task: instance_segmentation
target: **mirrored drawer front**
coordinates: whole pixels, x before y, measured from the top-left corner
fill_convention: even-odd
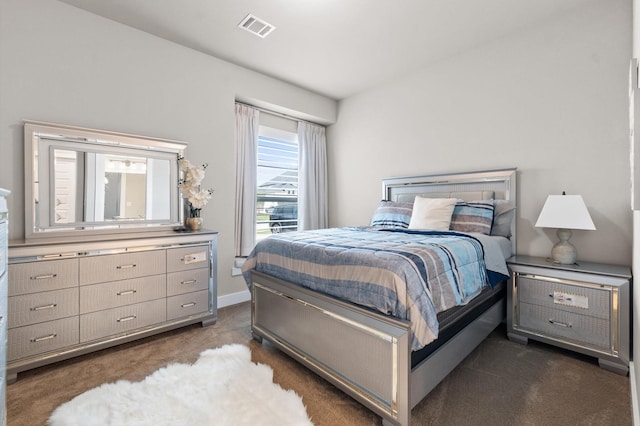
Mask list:
[[[78,316],[22,327],[11,329],[8,333],[8,361],[12,361],[18,359],[43,353],[57,350],[72,345],[78,344],[79,327],[78,326]]]
[[[80,316],[80,341],[85,342],[130,331],[135,329],[149,326],[166,320],[166,299],[159,299],[138,304],[115,308],[83,315]]]
[[[8,273],[4,272],[6,273],[0,276],[0,315],[6,319],[7,311],[1,312],[7,308],[8,300]]]
[[[579,344],[595,347],[611,353],[611,331],[609,322],[602,319],[525,303],[520,303],[519,308],[519,324],[517,328],[534,332],[547,336],[561,338]]]
[[[7,225],[7,221],[1,219],[2,215],[0,213],[0,276],[5,273],[6,269],[7,259],[8,254],[6,244],[8,237]]]
[[[7,328],[8,322],[7,311],[3,310],[7,305],[7,301],[6,290],[8,282],[7,277],[6,273],[0,276],[0,306],[3,306],[0,309],[0,346],[3,350],[0,350],[0,367],[1,365],[0,372],[4,378],[7,355],[6,351],[7,345],[7,337],[8,333]]]
[[[178,272],[167,274],[167,295],[169,296],[202,290],[207,290],[209,283],[209,271],[208,267],[203,269],[189,270],[188,271]]]
[[[78,303],[79,297],[77,288],[71,288],[33,294],[9,297],[8,304],[9,313],[8,318],[9,322],[8,324],[9,328],[13,328],[58,319],[75,315],[78,315]]]
[[[173,272],[208,267],[209,263],[209,254],[207,245],[202,245],[202,246],[168,249],[167,252],[167,272]]]
[[[135,278],[144,276],[162,274],[166,272],[165,250],[154,250],[156,251],[130,253],[110,255],[93,256],[80,259],[79,267],[80,285]]]
[[[123,306],[166,297],[166,274],[140,278],[97,284],[80,286],[80,313],[82,314],[116,307]]]
[[[24,263],[12,264],[9,265],[10,284],[9,289],[9,296],[33,293],[44,291],[73,287],[78,286],[78,259],[65,259],[63,260],[56,260]]]
[[[570,312],[607,319],[610,318],[610,301],[611,293],[607,290],[590,287],[585,287],[577,285],[571,285],[537,279],[526,276],[517,276],[518,294],[518,300],[520,301],[563,310]]]
[[[184,294],[167,298],[167,319],[171,320],[201,313],[207,312],[209,308],[209,304],[208,291],[201,291],[197,292]]]

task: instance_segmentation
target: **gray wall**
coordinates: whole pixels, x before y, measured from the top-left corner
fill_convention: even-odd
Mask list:
[[[332,227],[368,223],[381,195],[380,181],[383,177],[513,167],[518,167],[518,253],[547,256],[556,239],[554,230],[534,228],[534,224],[547,196],[564,192],[583,195],[596,226],[597,231],[575,231],[572,240],[578,249],[579,259],[631,265],[631,229],[628,112],[628,75],[631,46],[631,2],[627,0],[599,0],[572,12],[477,48],[340,102],[337,124],[329,129],[330,218]]]
[[[236,98],[255,101],[263,106],[277,105],[299,113],[305,118],[325,123],[335,121],[336,107],[335,101],[230,64],[88,13],[55,0],[1,0],[0,5],[0,186],[10,190],[10,240],[24,237],[24,185],[22,119],[28,119],[180,140],[190,143],[185,155],[189,160],[209,163],[204,185],[215,189],[215,196],[202,212],[205,227],[219,231],[219,294],[224,295],[246,290],[246,286],[240,277],[232,278],[234,212],[234,145],[235,133],[234,102]]]

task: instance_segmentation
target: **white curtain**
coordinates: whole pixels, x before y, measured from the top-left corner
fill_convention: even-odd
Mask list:
[[[256,210],[257,166],[257,157],[259,126],[259,110],[237,103],[235,107],[236,123],[236,172],[235,241],[235,257],[243,257],[249,255],[255,244],[256,224],[255,216]]]
[[[298,125],[299,159],[298,220],[298,230],[322,229],[328,227],[327,182],[327,169],[326,146],[325,127],[301,121]]]

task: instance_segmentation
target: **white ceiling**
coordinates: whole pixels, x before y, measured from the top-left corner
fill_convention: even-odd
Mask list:
[[[336,99],[341,99],[429,65],[441,59],[472,48],[554,17],[580,5],[599,0],[59,0],[91,12],[199,51]],[[277,28],[264,40],[236,26],[250,12]]]

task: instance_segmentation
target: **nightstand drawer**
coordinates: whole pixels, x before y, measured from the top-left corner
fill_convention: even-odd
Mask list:
[[[565,311],[606,319],[610,318],[611,295],[610,291],[578,282],[571,284],[533,275],[519,275],[517,279],[518,289],[518,301]]]
[[[592,317],[526,303],[519,303],[519,324],[518,328],[551,337],[555,337],[571,341],[578,344],[599,348],[607,352],[611,352],[611,326],[608,320]]]

